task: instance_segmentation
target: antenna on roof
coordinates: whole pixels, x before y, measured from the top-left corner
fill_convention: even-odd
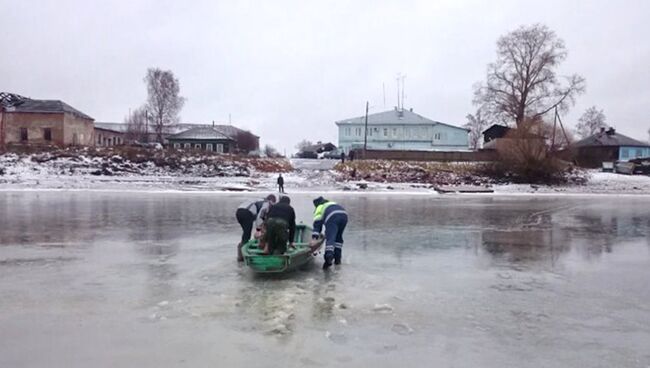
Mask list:
[[[403,112],[404,106],[404,87],[406,75],[402,75],[401,73],[398,73],[396,78],[397,82],[397,107],[398,111]],[[400,93],[400,89],[401,87],[401,91]]]

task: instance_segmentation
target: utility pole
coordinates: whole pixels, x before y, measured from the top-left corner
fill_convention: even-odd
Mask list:
[[[149,142],[149,138],[148,121],[149,121],[148,114],[148,110],[145,110],[145,126],[144,137],[145,143],[147,143]]]
[[[364,137],[364,159],[366,155],[367,146],[368,126],[368,117],[369,105],[369,101],[367,101],[366,106],[365,118]]]

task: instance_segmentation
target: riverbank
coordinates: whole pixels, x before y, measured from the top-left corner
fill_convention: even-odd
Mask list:
[[[588,170],[580,173],[579,179],[562,185],[537,185],[508,183],[475,174],[472,164],[463,163],[447,164],[441,163],[415,164],[404,162],[375,162],[367,166],[365,171],[357,170],[360,165],[342,166],[331,160],[276,159],[213,155],[176,155],[166,152],[143,150],[82,149],[20,154],[11,153],[0,156],[0,190],[89,190],[114,191],[268,192],[276,190],[277,173],[283,173],[286,192],[293,193],[398,193],[436,194],[441,186],[460,186],[490,190],[497,194],[605,194],[650,195],[650,176],[632,176]]]

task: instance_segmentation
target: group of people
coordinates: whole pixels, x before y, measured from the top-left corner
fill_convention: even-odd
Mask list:
[[[255,238],[259,240],[259,247],[267,254],[284,254],[289,247],[294,247],[296,228],[296,216],[289,197],[282,194],[278,202],[275,195],[272,194],[261,200],[255,201],[246,201],[239,206],[236,212],[236,218],[242,229],[242,236],[238,248],[238,261],[243,261],[241,247],[251,239],[255,228]],[[348,214],[342,206],[321,196],[313,200],[314,208],[313,229],[310,246],[314,252],[320,245],[321,233],[325,232],[325,248],[323,269],[327,269],[333,264],[340,264],[342,256],[343,236],[348,220]]]

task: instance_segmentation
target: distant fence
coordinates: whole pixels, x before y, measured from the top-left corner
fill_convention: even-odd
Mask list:
[[[497,152],[492,150],[478,151],[417,151],[395,150],[368,150],[364,152],[363,150],[354,150],[354,158],[365,159],[390,160],[413,161],[417,161],[462,162],[493,161],[497,160]]]

